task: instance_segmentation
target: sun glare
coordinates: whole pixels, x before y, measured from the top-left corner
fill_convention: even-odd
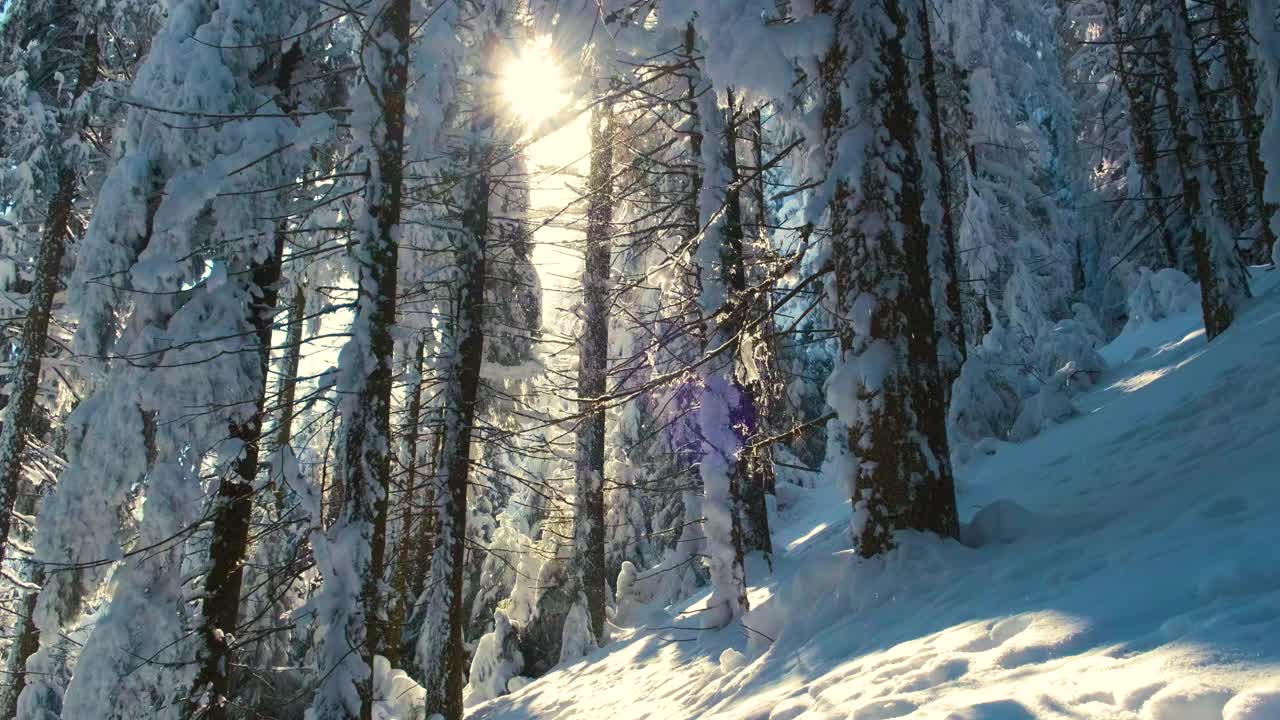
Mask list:
[[[536,127],[557,113],[568,104],[570,99],[561,70],[552,54],[549,37],[520,48],[508,62],[502,73],[501,79],[502,95],[511,113],[531,129]]]

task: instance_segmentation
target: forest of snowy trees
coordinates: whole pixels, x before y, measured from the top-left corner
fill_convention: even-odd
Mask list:
[[[1129,328],[1196,306],[1210,341],[1228,331],[1249,294],[1248,272],[1280,254],[1280,6],[1273,0],[5,0],[0,16],[0,308],[3,321],[0,453],[0,719],[463,718],[465,707],[505,694],[604,644],[638,604],[668,604],[709,586],[706,608],[684,621],[699,628],[729,627],[749,612],[747,569],[770,568],[778,497],[821,476],[843,484],[852,506],[847,542],[864,559],[895,551],[897,530],[959,535],[954,464],[1033,437],[1078,412],[1072,399],[1098,381],[1100,346]],[[553,58],[569,101],[535,117],[504,94],[503,75],[533,47]],[[579,135],[553,168],[532,162],[529,148],[559,132]],[[568,178],[564,202],[544,208],[531,199],[553,177]]]

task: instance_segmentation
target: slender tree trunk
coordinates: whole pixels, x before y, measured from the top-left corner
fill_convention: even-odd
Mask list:
[[[412,677],[421,677],[417,646],[427,609],[420,601],[432,572],[432,562],[436,547],[436,533],[440,510],[436,505],[440,485],[443,439],[443,407],[435,406],[429,414],[429,447],[424,475],[425,479],[415,502],[420,503],[420,511],[411,538],[413,552],[405,569],[405,589],[410,606],[407,610],[406,624],[401,631],[401,664]]]
[[[253,486],[259,470],[270,372],[271,342],[282,274],[286,226],[282,221],[276,229],[272,253],[265,261],[252,263],[249,270],[252,286],[246,289],[251,298],[255,288],[260,294],[260,301],[250,307],[248,320],[254,329],[258,358],[258,381],[251,414],[244,421],[232,423],[228,437],[243,444],[242,453],[231,474],[221,478],[213,512],[210,542],[210,567],[205,578],[201,624],[198,630],[197,669],[187,716],[211,720],[225,720],[232,697],[233,639],[237,633],[253,503]],[[295,44],[290,51],[281,56],[276,78],[277,88],[283,93],[289,91],[289,80],[303,53]],[[290,371],[285,383],[289,393],[287,414],[281,418],[288,429],[295,390],[298,354],[290,349]],[[288,334],[294,335],[292,324]]]
[[[296,286],[293,300],[288,315],[282,374],[279,393],[279,411],[275,436],[275,450],[279,452],[290,451],[296,402],[297,382],[301,356],[304,320],[306,315],[306,300],[305,287],[299,282]],[[277,516],[282,518],[286,511],[287,499],[287,489],[282,483],[275,483],[274,488]]]
[[[699,198],[703,183],[703,177],[697,165],[702,155],[703,134],[698,104],[700,74],[696,58],[696,33],[693,23],[688,23],[685,33],[684,58],[688,64],[687,85],[685,101],[685,111],[691,120],[687,133],[691,168],[687,175],[688,185],[688,194],[685,202],[688,239],[692,240],[697,234],[700,228],[699,209]]]
[[[1269,260],[1276,238],[1269,219],[1276,211],[1275,205],[1266,201],[1267,170],[1261,147],[1263,124],[1256,108],[1257,92],[1247,46],[1249,35],[1248,9],[1241,0],[1218,0],[1214,7],[1219,38],[1222,45],[1236,111],[1239,115],[1242,134],[1245,140],[1247,161],[1250,178],[1252,197],[1260,222],[1261,247],[1256,255]]]
[[[967,350],[959,288],[957,231],[951,206],[952,187],[950,167],[946,157],[941,118],[941,108],[937,86],[935,55],[932,40],[929,2],[919,4],[918,17],[923,48],[923,82],[930,128],[930,143],[938,178],[937,197],[940,205],[942,233],[936,240],[938,258],[933,272],[944,277],[935,276],[934,283],[942,285],[934,295],[934,303],[939,306],[940,323],[939,362],[946,401],[949,405],[951,388],[965,360]]]
[[[424,618],[417,645],[427,716],[438,713],[448,720],[461,720],[463,714],[462,697],[466,667],[463,631],[466,620],[463,601],[467,522],[467,495],[472,437],[483,357],[484,290],[494,124],[490,90],[497,37],[491,32],[485,39],[476,115],[472,122],[473,139],[466,167],[470,174],[461,224],[465,235],[458,250],[457,275],[453,300],[454,324],[449,342],[451,366],[446,368],[443,403],[444,423],[439,466],[440,470],[436,543],[431,565],[431,578],[419,602],[424,605]]]
[[[356,604],[339,612],[340,626],[331,627],[326,638],[322,674],[342,666],[340,675],[351,670],[361,674],[331,680],[338,683],[353,682],[359,698],[359,720],[372,719],[374,654],[386,653],[387,640],[382,592],[390,469],[390,415],[398,271],[398,239],[402,205],[406,95],[412,32],[410,0],[389,0],[376,16],[379,30],[371,35],[365,55],[380,70],[372,79],[372,92],[380,113],[371,131],[373,155],[365,193],[370,226],[356,254],[360,264],[359,296],[353,322],[355,334],[367,334],[354,342],[367,342],[366,358],[353,372],[353,397],[345,404],[343,422],[344,445],[340,470],[345,495],[337,522],[329,537],[353,545],[342,550],[353,554],[341,572],[353,572],[353,577],[326,578],[336,583],[358,583],[357,596],[339,600]],[[344,720],[350,715],[340,698],[350,690],[340,687],[318,695],[314,708],[317,720]],[[365,665],[357,670],[348,655],[352,655]]]
[[[1247,281],[1235,249],[1228,225],[1215,214],[1212,185],[1205,172],[1206,160],[1202,155],[1206,139],[1202,109],[1206,94],[1189,28],[1185,5],[1179,0],[1170,0],[1168,21],[1176,33],[1177,43],[1168,29],[1162,28],[1158,34],[1158,46],[1163,55],[1164,88],[1175,141],[1175,150],[1183,186],[1183,204],[1189,220],[1191,241],[1200,283],[1206,336],[1210,341],[1226,330],[1232,323],[1239,306],[1248,295]],[[1190,95],[1184,97],[1182,89],[1190,86]],[[1185,52],[1186,56],[1178,57],[1177,52]]]
[[[605,410],[595,406],[598,398],[605,394],[608,367],[609,335],[611,235],[613,211],[613,112],[611,102],[596,105],[592,115],[591,139],[592,145],[588,187],[589,196],[587,214],[586,249],[582,280],[584,304],[583,333],[579,343],[578,391],[580,408],[585,414],[576,430],[577,459],[575,469],[574,547],[581,590],[584,594],[593,637],[598,644],[603,636],[606,608],[605,509],[604,498],[605,442]]]
[[[1166,189],[1161,185],[1158,165],[1159,150],[1155,127],[1156,113],[1154,104],[1143,92],[1128,59],[1128,53],[1133,52],[1140,57],[1145,57],[1146,53],[1128,49],[1130,45],[1127,29],[1120,26],[1126,20],[1122,10],[1122,0],[1109,0],[1108,7],[1109,19],[1113,28],[1117,68],[1116,72],[1128,102],[1131,134],[1136,151],[1136,157],[1142,180],[1141,190],[1149,222],[1159,224],[1161,246],[1168,268],[1187,268],[1177,248],[1165,211]]]
[[[0,699],[0,717],[11,718],[16,716],[18,698],[26,685],[25,660],[39,649],[40,632],[33,620],[38,593],[35,589],[22,593],[21,607],[13,627],[14,639],[5,663],[5,674],[11,680]],[[35,495],[28,495],[18,499],[17,508],[20,513],[30,516],[37,512]],[[43,585],[46,576],[42,566],[31,563],[27,581],[36,586]]]
[[[742,256],[743,234],[736,151],[736,118],[732,89],[727,113],[718,109],[714,92],[703,94],[700,112],[707,134],[704,143],[713,137],[718,144],[704,145],[703,168],[712,193],[703,193],[701,217],[705,230],[698,248],[702,307],[709,329],[708,350],[720,350],[719,355],[701,367],[702,384],[699,417],[702,452],[699,468],[704,490],[704,530],[713,590],[704,627],[726,625],[749,610],[745,574],[744,521],[761,520],[744,502],[744,440],[755,423],[755,405],[737,378],[743,326],[745,277]]]
[[[1259,129],[1262,136],[1259,141],[1259,157],[1266,172],[1267,182],[1263,192],[1263,215],[1260,221],[1269,227],[1272,236],[1280,235],[1280,19],[1276,15],[1274,2],[1270,0],[1249,0],[1249,35],[1254,41],[1252,48],[1255,61],[1252,66],[1256,70],[1259,89],[1256,108]],[[1280,249],[1273,243],[1269,260],[1273,262],[1280,258]]]
[[[232,695],[233,639],[237,633],[244,568],[253,503],[253,484],[258,472],[269,372],[272,329],[278,296],[277,284],[280,279],[285,236],[284,228],[278,228],[272,256],[251,268],[252,282],[262,293],[260,303],[251,308],[250,319],[256,336],[259,374],[252,414],[243,421],[231,424],[229,437],[242,443],[243,450],[231,473],[221,479],[213,512],[210,543],[210,567],[205,578],[201,622],[198,632],[197,670],[187,715],[208,720],[225,720]]]
[[[728,291],[727,298],[728,311],[719,329],[731,340],[732,348],[726,352],[737,375],[741,373],[741,354],[752,349],[752,345],[743,345],[742,333],[752,304],[748,303],[745,235],[742,208],[742,176],[737,149],[739,121],[733,90],[729,89],[722,157],[729,178],[724,201],[725,220],[722,234],[721,279]],[[763,467],[767,462],[771,467],[767,449],[754,453],[748,443],[760,433],[762,400],[759,396],[762,384],[759,379],[743,382],[736,376],[731,381],[737,386],[739,401],[734,420],[740,438],[741,448],[734,472],[738,497],[734,501],[740,508],[738,553],[760,550],[771,566],[772,547],[767,508],[769,474]]]
[[[285,324],[285,338],[276,398],[278,408],[267,451],[283,458],[285,453],[292,453],[291,443],[306,307],[305,287],[299,278],[295,288]],[[247,717],[261,717],[272,702],[279,699],[279,694],[273,691],[278,672],[260,672],[242,674],[243,680],[233,680],[237,703]],[[304,550],[305,536],[286,532],[285,546],[277,548],[274,541],[257,546],[255,561],[270,567],[291,567]],[[286,467],[279,465],[271,468],[272,475],[268,480],[271,488],[270,505],[265,508],[272,521],[286,523],[298,518],[290,518],[291,491],[284,475]],[[283,643],[278,639],[256,642],[242,662],[256,668],[279,668],[291,665]],[[283,600],[282,590],[300,579],[296,577],[279,580],[273,577],[261,591],[265,596],[261,603],[250,609],[259,617],[279,618],[291,609]],[[261,583],[266,578],[261,572],[250,576],[253,582]],[[258,502],[265,506],[264,500],[259,498]]]
[[[305,286],[299,282],[296,286],[286,322],[286,336],[278,405],[279,409],[275,439],[275,449],[282,450],[292,443],[294,414],[296,410],[296,395],[303,337],[303,330],[307,309]]]
[[[778,363],[780,337],[771,322],[766,324],[765,336],[755,344],[757,352],[755,360],[761,374],[753,391],[757,400],[759,421],[757,435],[765,436],[774,434],[787,423],[788,413],[784,412],[785,402],[781,370]],[[761,109],[757,107],[752,111],[750,121],[750,144],[756,175],[752,186],[753,202],[756,208],[755,227],[755,242],[763,251],[770,247],[769,234],[772,224],[766,191],[764,149],[765,139]],[[773,460],[772,445],[759,447],[754,445],[748,450],[754,481],[769,495],[776,495],[776,468]],[[772,302],[777,285],[775,280],[768,280],[766,285],[760,289],[754,311],[758,318],[772,312]],[[763,550],[771,565],[772,555],[771,536],[760,538],[768,543],[751,549]]]
[[[430,553],[432,548],[416,545],[417,533],[416,524],[422,522],[433,512],[431,508],[419,508],[416,503],[420,493],[417,482],[419,473],[418,463],[425,346],[425,342],[420,338],[416,344],[413,362],[415,377],[407,393],[404,425],[402,430],[405,464],[405,480],[401,493],[400,512],[402,517],[397,548],[393,579],[394,596],[391,601],[388,625],[387,657],[391,667],[399,667],[402,648],[401,637],[415,598],[410,582],[411,570],[417,555]]]
[[[700,283],[695,256],[697,248],[695,240],[701,228],[699,201],[704,179],[701,163],[703,139],[703,124],[699,108],[701,77],[696,54],[696,34],[694,26],[691,22],[686,26],[683,53],[680,58],[685,67],[686,91],[680,106],[687,119],[684,132],[687,140],[687,162],[684,177],[680,222],[682,239],[688,243],[682,283],[686,296],[696,298],[700,291]],[[688,330],[681,330],[688,335],[678,338],[690,356],[703,353],[706,340],[702,330],[700,310],[696,302],[689,302],[684,306],[681,319]],[[687,443],[677,452],[677,462],[687,466],[688,478],[684,484],[690,488],[698,488],[701,482],[698,460],[701,451],[696,443]],[[695,535],[701,528],[700,524],[687,526],[687,532],[682,532],[678,543],[693,556],[700,550],[705,541],[705,534]],[[682,494],[683,516],[687,522],[691,521],[698,500],[692,491]]]

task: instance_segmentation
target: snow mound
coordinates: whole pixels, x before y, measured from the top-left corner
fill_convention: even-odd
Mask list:
[[[1006,700],[982,703],[954,712],[947,716],[947,720],[1034,720],[1035,716],[1023,705],[1015,701]]]
[[[1232,697],[1232,691],[1192,681],[1168,687],[1160,691],[1142,706],[1142,717],[1146,720],[1220,720],[1224,706]]]
[[[1223,720],[1272,720],[1280,717],[1280,681],[1273,681],[1267,685],[1252,687],[1234,697],[1223,709]]]
[[[1038,521],[1036,515],[1013,500],[1001,499],[987,505],[980,509],[969,522],[962,526],[960,539],[966,545],[976,548],[995,543],[1005,544],[1013,542],[1037,530]]]
[[[387,659],[382,656],[374,656],[374,678],[373,695],[374,699],[373,720],[422,720],[424,716],[425,690],[403,671],[399,669],[392,669]]]
[[[1139,269],[1134,288],[1126,299],[1129,318],[1123,333],[1132,333],[1149,324],[1173,316],[1198,311],[1200,301],[1199,285],[1178,269],[1166,268],[1153,272],[1145,267]]]

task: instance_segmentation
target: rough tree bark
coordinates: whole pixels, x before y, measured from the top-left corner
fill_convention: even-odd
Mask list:
[[[243,443],[242,453],[231,472],[221,479],[214,504],[210,534],[210,566],[205,578],[200,627],[197,631],[197,669],[186,715],[204,720],[225,720],[232,697],[233,640],[237,631],[253,501],[253,485],[259,470],[269,379],[272,334],[279,296],[286,236],[286,227],[281,223],[276,230],[271,254],[263,261],[251,263],[248,270],[251,286],[244,289],[251,298],[255,288],[261,299],[249,307],[248,320],[253,329],[258,359],[258,374],[252,410],[243,421],[232,423],[228,436]],[[280,55],[275,77],[277,89],[282,93],[288,92],[293,72],[302,55],[298,44]]]
[[[276,451],[283,452],[291,446],[293,425],[296,403],[297,382],[301,356],[304,321],[306,314],[306,293],[304,284],[297,282],[286,325],[287,326],[281,382],[278,397],[278,416],[274,442]],[[282,517],[286,508],[287,495],[286,488],[278,483],[274,486],[277,516]]]
[[[15,502],[17,498],[31,423],[35,417],[35,403],[39,390],[39,381],[55,296],[59,288],[61,270],[80,174],[74,164],[66,164],[60,169],[55,190],[48,204],[41,241],[34,269],[35,278],[26,318],[21,330],[21,349],[15,365],[12,383],[13,388],[6,411],[4,428],[0,433],[0,563],[5,559]],[[82,60],[72,103],[81,96],[97,81],[99,49],[96,33],[90,32],[84,35],[79,48]],[[81,122],[72,115],[64,134],[70,138],[79,133]]]
[[[746,478],[744,439],[755,422],[755,405],[738,378],[745,295],[741,201],[736,152],[736,116],[732,89],[728,90],[729,110],[721,111],[712,90],[702,95],[700,112],[705,129],[702,163],[706,185],[702,193],[700,215],[704,229],[698,245],[697,258],[702,291],[700,301],[708,330],[708,350],[719,354],[700,368],[702,382],[699,418],[702,451],[699,469],[704,491],[704,531],[713,589],[704,626],[724,626],[749,610],[745,573],[744,523],[760,519],[745,505],[743,483]]]
[[[946,400],[948,404],[952,385],[959,374],[967,352],[959,285],[957,232],[950,200],[952,195],[951,172],[945,154],[935,55],[932,40],[930,6],[928,2],[918,5],[918,20],[923,48],[922,84],[924,88],[930,129],[930,143],[939,183],[936,193],[940,206],[942,234],[935,237],[936,252],[939,256],[935,269],[934,284],[942,286],[934,296],[935,305],[939,302],[939,294],[946,311],[939,325],[939,363]]]
[[[463,630],[466,620],[463,602],[467,513],[466,505],[472,436],[483,356],[484,279],[485,275],[494,124],[492,96],[493,60],[498,39],[493,32],[485,38],[469,154],[462,223],[464,237],[457,252],[457,279],[453,285],[453,326],[445,355],[451,364],[444,368],[443,424],[439,465],[436,536],[430,578],[420,602],[424,617],[416,649],[426,696],[425,709],[428,717],[437,712],[447,720],[462,720],[462,693],[466,672]]]
[[[1254,201],[1260,220],[1260,233],[1262,246],[1256,254],[1268,260],[1277,238],[1269,220],[1277,209],[1275,205],[1267,202],[1265,193],[1268,175],[1261,145],[1263,121],[1256,108],[1257,91],[1248,51],[1249,10],[1242,0],[1219,0],[1215,7],[1219,30],[1224,46],[1224,54],[1231,82],[1231,88],[1246,144],[1246,152]]]
[[[1207,162],[1203,152],[1207,138],[1204,128],[1203,104],[1207,93],[1198,63],[1196,47],[1191,41],[1189,21],[1184,3],[1172,0],[1166,8],[1168,25],[1158,31],[1157,45],[1162,55],[1163,87],[1174,136],[1174,148],[1182,182],[1184,208],[1189,220],[1192,249],[1200,282],[1204,322],[1207,339],[1213,340],[1230,326],[1240,305],[1249,293],[1244,269],[1237,255],[1228,224],[1216,215],[1212,182],[1207,176]]]
[[[277,301],[285,234],[282,228],[277,231],[272,255],[264,263],[255,263],[250,269],[252,283],[261,291],[261,300],[250,308],[250,319],[257,345],[259,375],[251,414],[241,422],[231,424],[229,437],[243,443],[243,450],[233,469],[221,479],[214,504],[210,534],[210,566],[205,578],[201,622],[198,631],[197,669],[187,715],[210,720],[224,720],[232,694],[233,639],[237,629],[252,506],[253,484],[258,472],[268,381],[272,330]]]
[[[613,111],[611,102],[602,102],[594,108],[591,120],[591,154],[588,185],[586,247],[582,278],[584,325],[579,343],[578,391],[580,409],[584,414],[576,429],[577,457],[575,467],[574,548],[580,590],[584,594],[593,637],[597,643],[602,639],[605,621],[607,585],[605,547],[604,471],[605,467],[605,413],[595,399],[605,395],[608,366],[609,336],[611,234],[613,217]]]
[[[743,375],[741,353],[753,351],[753,344],[744,345],[742,336],[751,310],[756,304],[749,302],[746,260],[747,253],[742,206],[743,179],[738,153],[740,114],[730,87],[722,149],[722,161],[728,173],[724,204],[725,219],[722,236],[721,261],[721,281],[727,289],[727,312],[719,328],[732,344],[726,355],[734,360],[735,375]],[[767,495],[772,492],[772,461],[767,448],[753,450],[749,442],[761,432],[764,403],[762,396],[763,384],[759,378],[743,382],[742,377],[734,377],[739,395],[736,423],[741,440],[741,452],[734,471],[741,515],[740,530],[742,552],[761,551],[771,567],[772,546],[767,507]],[[757,167],[763,167],[758,158]]]
[[[406,94],[412,33],[411,0],[389,0],[376,15],[375,32],[368,36],[365,53],[379,71],[371,79],[370,91],[380,111],[371,130],[372,154],[364,197],[370,221],[356,252],[360,268],[358,299],[353,324],[368,347],[359,347],[362,377],[353,378],[354,396],[344,403],[343,431],[344,443],[339,473],[345,493],[337,522],[328,535],[352,544],[354,578],[341,578],[342,582],[358,582],[358,606],[343,609],[342,626],[329,629],[321,674],[345,661],[346,653],[355,653],[364,662],[366,675],[352,679],[360,699],[359,720],[371,720],[373,707],[373,655],[386,653],[387,640],[382,592],[391,448],[390,418],[398,272],[398,235],[402,206]],[[318,695],[314,708],[317,720],[346,720],[348,713],[333,694]]]
[[[1161,183],[1158,166],[1159,150],[1155,124],[1157,115],[1152,97],[1142,89],[1138,75],[1150,74],[1134,72],[1128,56],[1132,51],[1140,62],[1147,62],[1148,53],[1128,50],[1131,44],[1125,22],[1123,0],[1108,0],[1107,8],[1116,51],[1116,72],[1128,103],[1131,135],[1136,151],[1136,157],[1142,181],[1141,193],[1149,220],[1158,224],[1162,249],[1168,267],[1190,269],[1178,251],[1165,208],[1167,201],[1166,190]]]
[[[417,524],[422,523],[433,510],[428,507],[418,507],[417,500],[420,490],[418,486],[419,469],[418,460],[425,351],[425,341],[420,339],[415,343],[416,348],[413,359],[413,381],[407,392],[404,422],[402,432],[403,455],[405,464],[400,506],[401,519],[393,579],[393,596],[388,620],[387,659],[392,667],[401,667],[402,637],[405,624],[408,620],[415,596],[409,580],[416,556],[431,553],[430,545],[424,547],[413,542],[419,538]]]
[[[934,313],[929,266],[930,230],[924,219],[923,166],[931,147],[920,138],[909,57],[916,57],[923,37],[917,24],[923,0],[881,0],[871,5],[823,0],[818,8],[835,16],[836,39],[821,64],[828,157],[839,161],[843,135],[853,118],[881,129],[859,149],[870,159],[856,176],[836,178],[831,207],[831,227],[841,359],[828,391],[846,433],[844,472],[854,504],[853,536],[859,553],[866,558],[895,548],[894,530],[909,528],[955,537],[959,527],[945,428],[945,410]],[[852,96],[866,105],[846,107],[845,83],[853,85]],[[855,52],[860,61],[853,78],[849,70]]]

